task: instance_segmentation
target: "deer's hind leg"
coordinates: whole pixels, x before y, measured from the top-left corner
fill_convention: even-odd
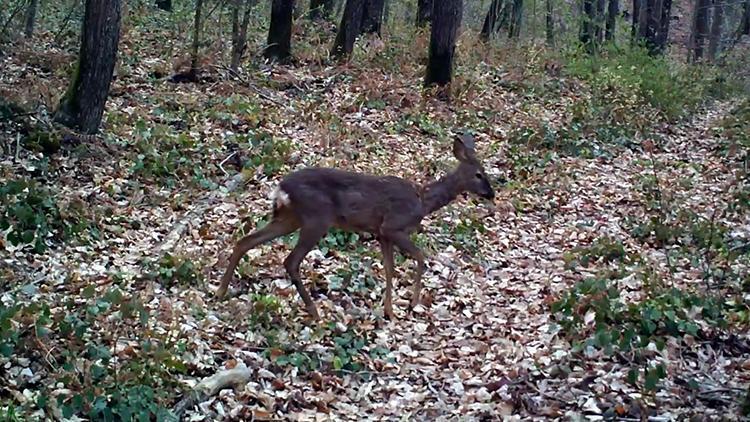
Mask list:
[[[317,244],[320,239],[327,233],[330,224],[326,221],[321,219],[321,220],[305,222],[300,231],[298,242],[292,251],[284,261],[284,265],[291,280],[294,284],[300,295],[304,303],[309,314],[316,320],[320,319],[315,305],[307,289],[305,288],[300,275],[299,268],[302,261],[305,257]]]
[[[221,280],[220,286],[216,292],[217,298],[223,298],[227,291],[229,283],[232,279],[233,273],[240,261],[247,251],[269,241],[293,232],[300,227],[296,219],[284,214],[277,214],[267,225],[251,234],[244,237],[237,242],[229,259],[228,266]]]

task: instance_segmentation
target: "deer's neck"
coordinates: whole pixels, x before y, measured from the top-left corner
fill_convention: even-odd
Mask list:
[[[458,178],[455,173],[451,173],[438,180],[429,184],[424,188],[422,199],[426,214],[432,213],[453,201],[461,192]]]

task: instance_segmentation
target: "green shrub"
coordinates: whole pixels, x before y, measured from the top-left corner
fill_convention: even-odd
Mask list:
[[[650,56],[645,48],[635,47],[625,47],[621,48],[610,46],[599,55],[590,55],[581,50],[573,50],[568,53],[566,59],[566,69],[569,74],[587,81],[591,84],[592,92],[596,102],[602,105],[614,101],[614,107],[630,104],[631,108],[623,111],[638,112],[638,108],[647,105],[657,110],[667,119],[674,119],[680,117],[696,107],[703,101],[712,81],[710,77],[706,77],[703,73],[688,67],[680,67],[661,56]],[[644,109],[639,112],[648,116],[650,110]],[[627,99],[623,104],[619,99]]]
[[[10,230],[7,236],[7,241],[13,245],[32,245],[34,252],[41,253],[47,249],[46,240],[50,237],[60,239],[67,239],[83,232],[90,226],[84,214],[84,207],[82,203],[73,202],[63,209],[57,202],[53,191],[32,180],[22,179],[8,181],[0,185],[0,231]]]
[[[558,323],[566,334],[574,343],[575,350],[591,347],[611,355],[617,351],[634,351],[641,354],[651,342],[660,350],[665,347],[667,337],[697,336],[699,332],[699,322],[711,327],[722,328],[726,326],[724,305],[715,298],[676,288],[653,287],[647,290],[645,298],[639,302],[626,302],[617,281],[605,278],[583,280],[550,306]],[[629,380],[635,384],[642,368],[644,375],[645,390],[655,390],[657,381],[666,376],[663,366],[641,368],[632,366]]]
[[[262,167],[263,173],[267,176],[271,176],[279,172],[286,163],[291,152],[291,142],[284,140],[274,139],[271,133],[259,131],[242,139],[241,147],[249,153],[249,157],[244,164],[245,168],[255,169]]]

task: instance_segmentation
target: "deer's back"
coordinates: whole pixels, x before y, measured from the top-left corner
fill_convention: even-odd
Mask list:
[[[329,168],[314,168],[300,170],[289,174],[280,182],[280,189],[288,196],[291,208],[301,219],[312,219],[316,218],[333,220],[332,224],[345,229],[368,231],[377,233],[384,222],[390,222],[394,225],[399,225],[405,228],[418,225],[423,215],[422,202],[415,186],[403,179],[390,176],[381,176],[358,173]]]

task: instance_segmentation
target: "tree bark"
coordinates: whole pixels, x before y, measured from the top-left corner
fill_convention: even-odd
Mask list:
[[[310,8],[309,19],[314,20],[324,18],[329,18],[333,10],[333,0],[310,0]]]
[[[691,59],[696,62],[702,60],[705,40],[708,34],[708,21],[709,17],[708,12],[710,5],[710,0],[696,0],[694,9],[693,28],[691,36]]]
[[[172,10],[172,0],[156,0],[156,5],[159,9],[171,12]]]
[[[492,0],[492,1],[485,17],[480,35],[480,39],[484,41],[489,41],[495,33],[499,28],[498,23],[502,9],[503,4],[503,0]]]
[[[440,0],[434,4],[432,19],[432,25],[427,68],[425,80],[425,85],[434,85],[445,86],[451,82],[454,59],[455,45],[462,18],[463,0]]]
[[[197,78],[198,68],[199,51],[201,31],[203,0],[196,0],[196,8],[194,16],[194,23],[191,56],[190,77],[194,80]]]
[[[344,10],[331,53],[331,56],[338,58],[348,57],[353,51],[354,44],[358,35],[360,34],[360,28],[364,11],[364,6],[365,0],[346,0]]]
[[[631,26],[631,43],[634,44],[638,42],[638,35],[639,31],[638,28],[640,12],[640,8],[642,0],[633,0],[633,6]]]
[[[417,14],[416,25],[419,27],[424,27],[428,23],[432,21],[433,8],[433,4],[434,0],[418,0],[417,5]]]
[[[723,0],[714,0],[713,10],[713,14],[710,33],[708,51],[709,60],[715,61],[721,46],[722,34],[722,29],[724,21],[724,7]]]
[[[596,18],[594,0],[583,0],[581,21],[580,38],[581,44],[586,48],[589,53],[593,53],[596,49],[595,44],[595,37],[594,22]]]
[[[672,0],[641,0],[638,10],[638,15],[636,35],[634,39],[635,43],[644,43],[651,55],[662,54],[666,48],[668,37]]]
[[[232,71],[237,72],[238,70],[247,45],[247,29],[249,25],[250,15],[251,9],[255,6],[256,0],[235,0],[232,24],[233,29],[232,36],[232,54],[230,67]],[[242,11],[242,19],[240,22],[240,14]]]
[[[604,31],[605,9],[607,0],[596,0],[596,14],[594,22],[595,34],[595,40],[597,48],[601,45],[604,38]]]
[[[31,38],[33,34],[34,30],[35,23],[39,0],[30,0],[26,11],[25,22],[25,29],[24,33],[26,38]]]
[[[552,0],[546,0],[546,19],[545,26],[546,38],[546,42],[548,46],[553,46],[555,43],[554,30],[554,12]]]
[[[741,38],[741,36],[746,35],[750,35],[750,0],[746,0],[744,4],[744,10],[742,18],[740,23],[738,27],[737,35],[737,39]]]
[[[510,21],[508,34],[509,38],[518,38],[520,35],[522,22],[523,12],[523,0],[513,0]]]
[[[116,61],[121,17],[121,0],[86,0],[85,11],[81,39],[81,46],[78,61],[69,88],[61,100],[59,107],[55,114],[55,120],[65,126],[91,134],[96,133],[100,126]]]
[[[383,16],[384,0],[365,0],[362,14],[361,33],[375,33],[380,35],[381,31]]]
[[[291,56],[291,41],[294,0],[272,0],[272,13],[271,20],[267,42],[267,46],[264,51],[264,57],[276,61],[287,61]]]
[[[605,39],[609,42],[613,41],[615,37],[616,25],[616,19],[619,12],[619,0],[608,0],[607,15],[605,33]]]

